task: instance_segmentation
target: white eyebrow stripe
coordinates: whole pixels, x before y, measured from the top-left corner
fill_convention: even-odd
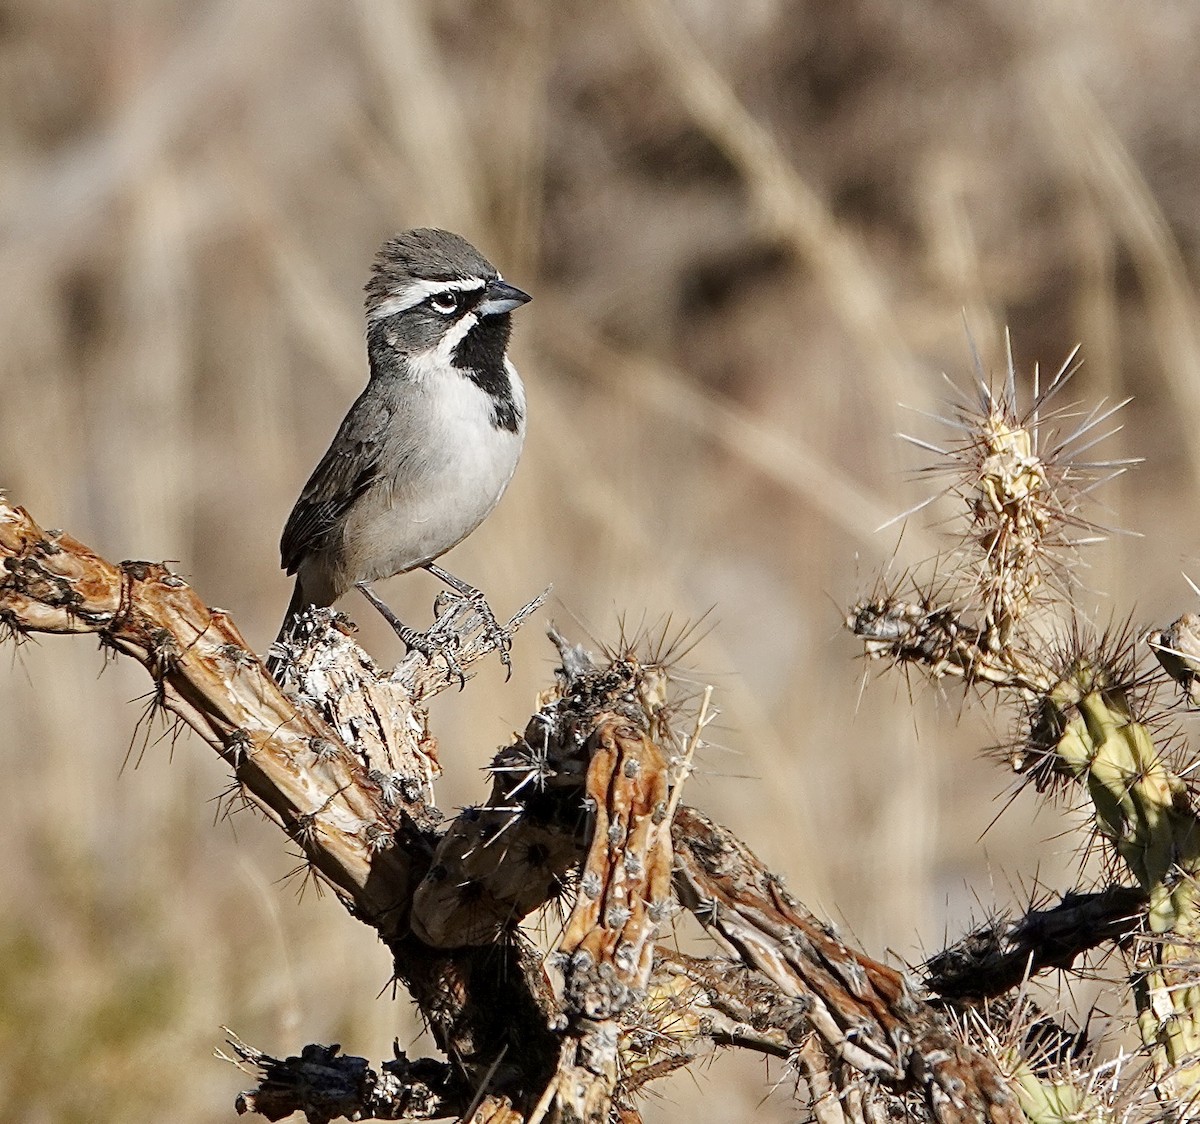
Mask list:
[[[487,284],[483,279],[476,277],[438,281],[423,279],[414,279],[406,283],[372,310],[369,315],[370,321],[387,317],[414,307],[435,294],[451,291],[482,291]]]

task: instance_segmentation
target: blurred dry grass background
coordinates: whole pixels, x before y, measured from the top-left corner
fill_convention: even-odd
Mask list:
[[[635,0],[599,5],[570,0],[289,0],[3,0],[0,24],[0,484],[46,525],[61,526],[111,557],[166,558],[265,647],[288,598],[275,544],[293,498],[365,378],[359,294],[376,243],[407,225],[438,224],[463,232],[537,299],[516,318],[517,357],[532,401],[529,448],[505,502],[452,561],[504,610],[553,581],[559,623],[613,641],[618,624],[713,615],[714,628],[689,661],[718,686],[724,749],[710,751],[688,796],[744,836],[812,907],[847,924],[870,952],[914,960],[960,930],[973,908],[1022,901],[1035,878],[1066,889],[1075,841],[1023,798],[980,840],[1006,780],[974,752],[1004,730],[922,690],[915,710],[889,681],[857,700],[859,672],[839,617],[896,543],[871,529],[921,496],[894,430],[932,431],[896,403],[936,410],[942,371],[969,370],[962,315],[994,368],[1007,322],[1022,372],[1085,344],[1077,394],[1137,397],[1113,451],[1150,460],[1109,495],[1111,522],[1144,532],[1092,554],[1098,611],[1166,621],[1187,601],[1179,569],[1195,566],[1189,504],[1200,472],[1200,341],[1193,278],[1200,239],[1200,9],[1186,0],[972,1]],[[43,642],[6,657],[0,680],[4,866],[0,869],[0,1120],[42,1121],[228,1120],[239,1074],[209,1058],[223,1021],[268,1051],[333,1040],[377,1059],[417,1035],[407,1004],[391,1000],[384,953],[331,902],[297,894],[277,832],[246,817],[213,825],[225,777],[201,746],[154,741],[121,771],[147,683],[79,642]],[[534,627],[518,638],[511,684],[494,667],[437,713],[450,804],[481,797],[480,765],[524,718],[551,669],[551,650]],[[649,1119],[741,1119],[791,1119],[783,1091],[760,1103],[779,1071],[719,1063],[705,1086],[668,1084]],[[436,586],[416,575],[386,590],[407,620],[425,619]],[[394,644],[353,601],[368,646],[386,660]],[[901,558],[922,557],[920,536],[907,535]]]

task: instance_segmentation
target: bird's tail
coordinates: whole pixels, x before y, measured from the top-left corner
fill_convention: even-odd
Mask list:
[[[268,654],[265,662],[268,671],[278,682],[279,672],[286,661],[282,650],[289,637],[295,617],[308,604],[302,592],[300,579],[297,575],[290,601],[277,636]]]

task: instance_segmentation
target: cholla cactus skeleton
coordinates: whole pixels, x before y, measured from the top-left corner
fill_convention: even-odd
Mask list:
[[[1035,368],[1032,407],[1019,411],[1015,370],[1010,353],[1003,387],[998,393],[980,373],[976,400],[963,395],[950,417],[936,419],[954,431],[958,439],[941,446],[903,434],[904,439],[939,458],[922,470],[925,475],[950,478],[947,486],[899,518],[905,518],[946,494],[958,499],[965,508],[948,557],[939,561],[938,570],[950,573],[925,589],[915,583],[911,599],[894,588],[855,606],[846,624],[867,643],[867,655],[920,666],[936,679],[948,675],[1035,691],[1048,687],[1046,670],[1030,647],[1036,610],[1069,595],[1078,547],[1103,538],[1103,530],[1080,514],[1085,496],[1136,462],[1129,460],[1082,461],[1080,455],[1119,430],[1120,426],[1097,433],[1128,400],[1109,407],[1100,404],[1062,436],[1057,427],[1072,417],[1070,408],[1047,410],[1077,371],[1076,348],[1043,389]]]
[[[958,437],[944,446],[906,438],[938,459],[925,473],[950,477],[947,493],[963,504],[953,549],[936,562],[937,580],[912,579],[913,596],[893,587],[853,606],[846,624],[864,643],[866,656],[921,670],[935,681],[954,676],[982,691],[992,687],[1020,708],[1022,732],[1008,762],[1039,788],[1078,786],[1090,800],[1092,826],[1146,895],[1145,937],[1135,942],[1130,972],[1140,1037],[1149,1055],[1158,1111],[1187,1114],[1200,1078],[1200,980],[1196,971],[1200,918],[1195,887],[1200,868],[1200,826],[1192,793],[1156,743],[1152,718],[1153,685],[1140,668],[1129,628],[1102,635],[1080,622],[1071,600],[1078,587],[1073,568],[1080,546],[1102,537],[1100,528],[1080,512],[1086,496],[1134,462],[1126,460],[1082,461],[1081,455],[1120,428],[1106,426],[1125,402],[1080,413],[1066,406],[1047,410],[1077,369],[1076,348],[1043,390],[1034,373],[1033,406],[1020,412],[1010,349],[1003,388],[997,393],[980,374],[977,401],[960,403],[946,422]],[[1195,669],[1181,640],[1191,635],[1182,620],[1149,638],[1165,666],[1190,695]],[[1042,1096],[1037,1119],[1079,1119],[1081,1100]],[[1049,1103],[1073,1104],[1072,1113],[1046,1114]],[[1089,1098],[1084,1118],[1097,1118],[1098,1102]]]

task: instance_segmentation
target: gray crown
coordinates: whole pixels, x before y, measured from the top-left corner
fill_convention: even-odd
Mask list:
[[[476,248],[459,235],[441,229],[417,228],[395,236],[382,245],[376,256],[371,277],[365,287],[367,311],[371,311],[412,280],[437,281],[451,281],[475,278],[489,280],[498,277],[498,271]]]

